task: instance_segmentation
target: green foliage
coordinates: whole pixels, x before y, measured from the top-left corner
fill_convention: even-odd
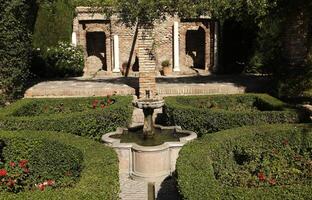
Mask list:
[[[80,76],[83,72],[84,62],[83,50],[80,48],[74,47],[69,43],[63,42],[59,42],[57,46],[50,49],[47,49],[46,56],[45,54],[47,65],[48,71],[58,77]]]
[[[33,132],[29,131],[13,132],[0,131],[0,138],[5,138],[9,139],[22,138],[28,141],[46,141],[44,140],[53,141],[52,144],[57,142],[65,145],[71,149],[78,149],[83,155],[83,167],[80,175],[79,182],[76,183],[74,187],[68,188],[59,188],[56,190],[34,191],[27,191],[14,194],[4,192],[0,192],[0,199],[10,200],[11,199],[17,200],[28,199],[74,199],[94,199],[117,200],[119,192],[118,171],[118,159],[116,154],[113,149],[104,146],[104,145],[94,141],[76,136],[68,135],[67,133],[41,132]],[[48,157],[39,159],[47,160],[50,158]],[[71,150],[67,151],[64,153],[71,153]],[[63,159],[64,155],[58,155]],[[50,153],[56,149],[52,148]],[[63,154],[58,151],[57,150],[58,154]],[[69,156],[73,158],[74,154]],[[53,155],[54,159],[57,155]],[[76,158],[80,159],[80,155]]]
[[[312,65],[310,66],[303,67],[299,69],[297,65],[296,68],[291,68],[286,66],[283,70],[280,70],[280,73],[276,75],[276,84],[277,89],[276,93],[281,97],[287,98],[298,97],[302,96],[304,92],[305,91],[310,88],[312,88]]]
[[[137,22],[141,24],[148,24],[154,22],[155,20],[164,18],[166,11],[166,6],[168,2],[167,0],[118,0],[115,4],[117,14],[118,12],[120,16],[123,21],[128,24],[133,25]]]
[[[25,1],[23,0],[1,0],[0,3],[0,55],[0,90],[6,100],[11,100],[20,97],[29,79],[29,65],[31,49],[31,34],[36,13],[36,5],[34,0]]]
[[[164,67],[169,67],[170,65],[170,61],[168,60],[164,60],[163,62],[162,60],[161,66]]]
[[[13,130],[40,130],[57,131],[70,133],[91,138],[98,139],[105,133],[113,131],[118,127],[124,127],[128,125],[131,119],[132,114],[131,97],[114,97],[115,103],[106,108],[91,109],[92,107],[92,103],[95,98],[85,98],[63,99],[27,99],[21,100],[3,109],[3,111],[0,115],[0,129]],[[65,109],[64,113],[58,111],[50,113],[42,113],[42,108],[44,111],[46,107],[53,109],[60,105],[61,101]],[[30,108],[34,105],[33,109],[38,109],[39,112],[35,111],[28,112],[24,107]],[[81,109],[81,105],[88,108]],[[29,114],[34,114],[34,116],[29,116]],[[85,103],[89,101],[89,105]]]
[[[41,183],[47,180],[53,180],[56,182],[55,187],[61,187],[68,186],[72,185],[78,180],[82,165],[83,158],[82,154],[79,150],[75,148],[55,141],[45,140],[38,140],[22,138],[17,137],[8,139],[2,138],[5,142],[5,146],[3,149],[3,158],[5,162],[20,160],[27,160],[29,165],[30,172],[27,178],[28,181],[26,190],[35,188],[35,184]]]
[[[223,95],[203,96],[197,97],[193,96],[187,97],[169,97],[165,98],[166,102],[165,109],[167,123],[171,125],[180,125],[183,129],[192,130],[201,135],[235,127],[268,123],[294,123],[305,119],[306,116],[302,115],[294,109],[288,108],[286,104],[266,94],[247,94],[243,95]]]
[[[35,26],[35,29],[33,37],[33,45],[35,48],[39,48],[45,51],[48,48],[52,47],[57,46],[60,41],[66,42],[70,42],[72,31],[72,22],[74,14],[74,8],[72,4],[71,0],[40,0],[39,3],[39,7],[38,14]]]
[[[270,125],[245,127],[223,131],[215,134],[207,135],[200,139],[187,145],[180,151],[180,155],[177,162],[178,185],[181,193],[185,199],[193,200],[202,199],[269,199],[310,199],[311,188],[311,167],[309,163],[311,162],[312,129],[311,124],[301,125],[285,125],[280,124],[276,125]],[[264,174],[261,174],[261,169]]]

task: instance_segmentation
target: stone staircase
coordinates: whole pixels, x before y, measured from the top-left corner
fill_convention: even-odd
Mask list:
[[[139,48],[138,54],[140,67],[140,71],[147,71],[145,72],[155,71],[155,59],[153,51],[153,45],[154,41],[153,36],[153,29],[144,28],[140,28],[138,31],[138,50]]]
[[[154,97],[156,94],[156,77],[155,79],[156,73],[156,67],[155,58],[153,50],[154,41],[153,34],[153,29],[151,28],[139,28],[138,31],[138,47],[139,69],[140,73],[139,78],[140,87],[139,90],[139,94],[140,98],[143,98],[147,96],[147,91],[149,91],[150,97]]]

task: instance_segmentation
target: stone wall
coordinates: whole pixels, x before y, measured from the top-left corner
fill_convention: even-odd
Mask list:
[[[138,38],[137,40],[138,30],[136,26],[128,27],[124,24],[121,23],[117,16],[113,16],[108,19],[105,16],[84,7],[79,7],[75,10],[77,11],[77,16],[74,20],[74,31],[77,35],[77,43],[85,48],[85,57],[86,63],[85,70],[87,73],[89,68],[94,69],[97,64],[95,58],[89,60],[86,49],[86,32],[92,32],[101,31],[105,32],[106,40],[106,66],[105,73],[100,73],[106,75],[112,74],[114,68],[116,73],[116,68],[120,69],[121,73],[125,74],[128,69],[130,75],[137,71],[139,66],[138,51]],[[189,68],[194,66],[194,60],[189,52],[187,52],[186,43],[190,43],[199,42],[195,34],[195,37],[187,40],[186,35],[189,30],[203,30],[205,38],[200,41],[202,44],[196,46],[202,46],[203,56],[202,57],[204,65],[201,70],[208,72],[213,68],[213,55],[214,43],[213,22],[207,18],[203,19],[181,20],[176,17],[167,17],[167,19],[162,21],[157,21],[154,26],[153,41],[154,39],[153,50],[155,57],[155,70],[158,75],[162,68],[161,63],[166,60],[169,60],[172,68],[174,61],[174,54],[173,50],[174,46],[173,42],[174,38],[173,33],[173,28],[174,22],[179,22],[179,55],[180,71],[174,73],[179,74],[186,74],[194,72],[194,70]],[[119,42],[119,66],[114,66],[114,45],[113,36],[118,34]]]

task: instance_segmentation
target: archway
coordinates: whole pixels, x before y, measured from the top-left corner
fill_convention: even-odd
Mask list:
[[[192,67],[200,69],[205,69],[205,60],[206,62],[205,56],[206,52],[205,45],[206,42],[205,31],[202,27],[199,27],[198,30],[188,30],[186,33],[186,55],[190,57],[191,58],[191,62],[186,63],[191,66],[189,67]]]
[[[103,70],[107,71],[107,64],[106,45],[106,34],[103,32],[87,32],[86,38],[87,42],[87,53],[88,57],[93,56],[97,57],[100,61],[101,60]]]

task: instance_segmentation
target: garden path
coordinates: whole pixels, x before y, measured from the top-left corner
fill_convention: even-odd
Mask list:
[[[161,96],[184,95],[196,95],[219,94],[234,94],[248,92],[259,92],[266,91],[271,86],[268,84],[268,78],[263,76],[231,75],[211,75],[207,76],[182,76],[160,77],[157,78],[157,93]],[[29,88],[25,93],[25,98],[56,97],[77,97],[100,96],[104,96],[113,94],[122,95],[135,95],[138,88],[138,77],[106,77],[108,78],[95,79],[73,78],[64,80],[44,81],[36,84]]]

